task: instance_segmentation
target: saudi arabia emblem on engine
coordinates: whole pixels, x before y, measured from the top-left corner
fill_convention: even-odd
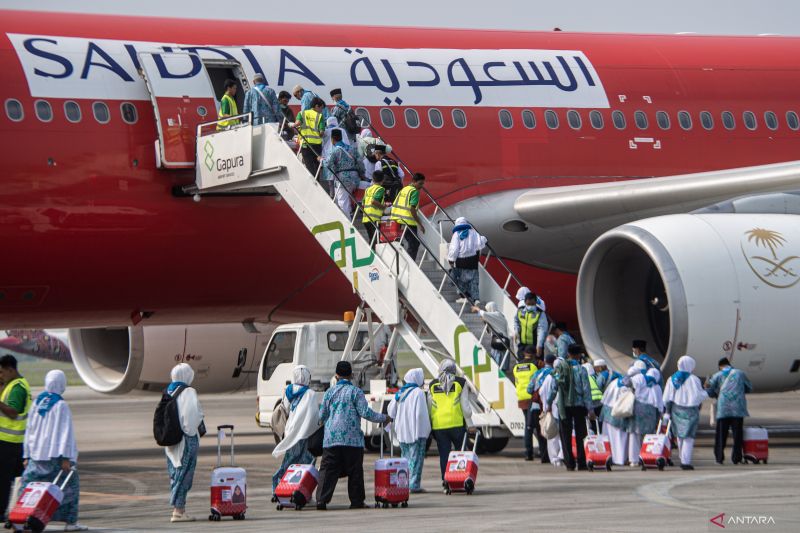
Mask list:
[[[800,282],[800,257],[785,250],[787,242],[786,237],[777,231],[761,228],[754,228],[744,233],[741,242],[742,252],[749,267],[758,278],[768,285],[777,288],[789,288]]]

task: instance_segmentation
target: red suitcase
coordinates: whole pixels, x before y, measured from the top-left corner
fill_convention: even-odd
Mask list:
[[[743,457],[745,462],[750,462],[757,463],[762,462],[767,465],[768,459],[768,432],[766,428],[758,427],[745,427],[743,431]]]
[[[610,441],[607,435],[600,434],[599,425],[595,419],[596,430],[596,434],[587,436],[584,441],[584,448],[587,464],[590,471],[598,468],[611,471],[612,465],[612,459]]]
[[[448,458],[444,479],[447,486],[446,491],[448,495],[454,492],[464,492],[469,495],[474,491],[475,485],[477,478],[479,462],[476,451],[479,437],[479,433],[476,433],[473,451],[465,451],[467,436],[465,433],[461,451],[451,451]]]
[[[380,242],[384,243],[388,242],[397,241],[401,238],[403,232],[404,226],[395,221],[387,220],[382,220],[379,225],[380,233]]]
[[[247,491],[246,473],[245,469],[234,466],[234,456],[233,425],[222,425],[217,428],[218,451],[217,466],[212,473],[211,478],[210,512],[209,521],[219,521],[224,516],[231,516],[235,520],[244,520],[247,509],[246,495]],[[231,445],[231,452],[230,467],[221,467],[221,449],[222,441],[225,435],[225,429],[230,429]]]
[[[63,471],[59,471],[53,482],[31,482],[26,485],[8,516],[7,527],[19,530],[30,531],[34,533],[39,533],[43,531],[60,505],[63,500],[63,491],[72,476],[73,470],[68,473],[61,485],[57,485]]]
[[[277,510],[290,507],[300,510],[312,500],[312,496],[317,487],[319,479],[319,473],[313,464],[293,464],[287,469],[275,491],[275,496],[278,501]]]
[[[642,443],[639,460],[642,470],[650,468],[658,468],[661,472],[671,461],[671,444],[669,436],[671,425],[671,421],[667,424],[665,432],[661,433],[662,422],[660,419],[655,434],[649,434],[645,435]]]
[[[408,501],[410,497],[409,478],[410,472],[407,458],[393,458],[393,438],[390,437],[390,457],[383,458],[384,440],[384,432],[381,428],[381,447],[380,458],[375,461],[375,473],[374,477],[375,491],[375,508],[381,507],[386,508],[390,505],[394,507],[408,507]]]

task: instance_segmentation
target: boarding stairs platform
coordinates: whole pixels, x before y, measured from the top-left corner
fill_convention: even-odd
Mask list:
[[[436,376],[441,359],[452,358],[476,395],[478,404],[473,406],[473,423],[483,431],[486,437],[522,436],[524,431],[524,414],[518,407],[514,383],[488,354],[491,333],[478,314],[472,312],[470,302],[455,303],[459,296],[446,259],[448,241],[442,231],[451,220],[434,198],[428,195],[433,212],[429,216],[419,215],[425,232],[419,232],[421,244],[416,262],[407,254],[400,242],[380,242],[383,234],[378,226],[374,243],[368,242],[361,220],[363,215],[360,206],[355,208],[352,218],[347,217],[303,164],[298,155],[281,136],[279,124],[251,125],[247,123],[235,128],[207,133],[209,124],[199,126],[197,141],[197,179],[193,189],[198,195],[271,189],[286,202],[337,266],[362,301],[348,341],[350,347],[366,308],[384,324],[393,327],[389,348],[401,337],[431,376]],[[206,171],[212,166],[203,164],[204,153],[215,152],[227,135],[230,146],[247,145],[250,156],[249,168],[238,168],[238,179],[232,180],[229,172],[223,172],[223,179],[217,179]],[[479,269],[481,302],[494,301],[511,324],[517,307],[506,292],[509,284],[516,279],[508,268],[504,286],[499,285],[486,269],[491,258],[505,266],[501,259],[491,253],[482,259]],[[507,348],[504,358],[514,357]]]

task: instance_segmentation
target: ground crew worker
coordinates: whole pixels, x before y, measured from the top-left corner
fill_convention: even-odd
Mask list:
[[[545,314],[537,305],[537,296],[533,293],[528,293],[525,297],[525,308],[519,308],[515,317],[515,336],[517,340],[517,353],[524,353],[525,346],[532,345],[536,350],[537,355],[542,356],[544,340],[547,334],[548,326],[547,318]]]
[[[599,417],[602,410],[602,405],[603,391],[599,386],[596,380],[595,370],[592,363],[585,363],[581,366],[586,370],[588,377],[590,387],[593,410],[596,416]],[[598,422],[599,427],[600,422]]]
[[[217,123],[217,130],[225,129],[233,126],[239,124],[239,119],[225,120],[221,120],[227,117],[232,117],[239,114],[235,97],[237,90],[237,82],[231,79],[227,79],[224,84],[225,92],[221,99],[218,117],[221,121]]]
[[[377,170],[373,175],[372,185],[367,188],[364,193],[362,210],[364,214],[362,220],[367,232],[369,241],[372,246],[376,231],[376,225],[379,224],[384,211],[384,200],[385,190],[382,185],[383,179],[383,173]]]
[[[331,194],[329,181],[323,181],[317,175],[319,168],[319,156],[321,158],[323,137],[325,126],[322,111],[325,105],[321,99],[317,98],[311,102],[311,108],[300,112],[297,116],[297,122],[293,125],[299,129],[301,148],[301,153],[304,164],[308,170],[312,175],[316,176],[320,183],[329,195]]]
[[[533,375],[538,369],[534,362],[535,349],[531,346],[528,346],[525,351],[523,360],[513,367],[513,374],[515,382],[516,393],[518,400],[518,405],[523,412],[525,419],[524,435],[525,457],[526,461],[533,461],[533,428],[528,416],[531,414],[532,394],[528,392],[528,385]]]
[[[432,381],[429,386],[428,405],[433,433],[439,451],[441,472],[443,487],[447,488],[443,480],[449,454],[452,449],[458,450],[462,445],[466,430],[465,426],[472,427],[471,417],[472,413],[470,405],[469,390],[464,379],[456,375],[456,365],[452,359],[444,359],[440,365],[438,378]]]
[[[418,229],[424,233],[424,227],[421,226],[418,215],[419,191],[425,184],[425,176],[420,173],[415,173],[412,178],[412,182],[401,190],[394,201],[391,212],[391,220],[405,226],[404,237],[407,252],[415,262],[420,243],[417,233]]]
[[[23,456],[24,440],[29,410],[31,405],[31,393],[29,384],[18,372],[16,358],[10,355],[5,355],[0,360],[0,381],[3,386],[0,396],[0,518],[4,517],[9,499],[13,482],[16,477],[22,474],[23,468]]]

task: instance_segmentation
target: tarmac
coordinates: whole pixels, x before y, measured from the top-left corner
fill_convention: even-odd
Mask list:
[[[413,495],[408,508],[348,510],[346,480],[341,479],[333,501],[323,513],[310,506],[300,512],[289,509],[278,511],[270,501],[271,477],[279,462],[270,453],[275,445],[271,435],[255,425],[255,392],[201,396],[209,434],[202,439],[198,465],[187,509],[197,522],[171,525],[165,455],[152,439],[152,415],[158,396],[141,392],[119,397],[101,395],[83,387],[72,387],[64,395],[72,408],[80,455],[78,463],[81,487],[80,521],[98,532],[313,531],[573,531],[577,532],[716,531],[723,529],[710,521],[721,513],[725,531],[800,531],[800,392],[751,396],[749,425],[764,425],[770,429],[770,463],[755,465],[716,465],[713,459],[713,430],[704,424],[695,449],[695,471],[682,471],[678,467],[643,472],[637,468],[619,467],[612,471],[570,472],[543,463],[522,461],[522,439],[513,439],[502,453],[482,456],[475,494],[442,494],[435,444],[429,452],[424,467],[423,485],[427,494]],[[209,477],[217,459],[215,427],[235,423],[236,464],[248,470],[248,511],[245,521],[209,522]],[[365,485],[369,504],[373,485],[372,464],[377,454],[365,454]],[[61,530],[61,524],[53,524],[47,531]],[[708,422],[706,408],[702,420]]]

